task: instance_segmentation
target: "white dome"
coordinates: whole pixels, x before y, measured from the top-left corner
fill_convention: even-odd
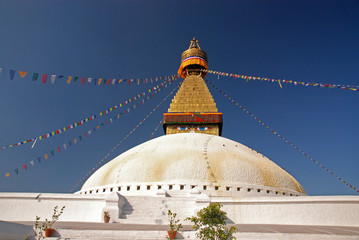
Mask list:
[[[234,191],[251,192],[270,192],[288,195],[302,195],[306,193],[299,183],[289,174],[266,157],[259,153],[237,142],[218,136],[195,133],[185,133],[179,134],[165,135],[146,142],[127,151],[106,164],[94,173],[83,186],[80,193],[91,193],[95,190],[101,192],[110,191],[104,186],[111,186],[111,191],[118,186],[118,190],[126,186],[128,191],[136,186],[138,191],[144,189],[152,183],[157,186],[161,185],[165,189],[174,190],[180,188],[172,188],[176,185],[196,187],[208,191],[213,190]],[[168,184],[173,186],[166,188]]]

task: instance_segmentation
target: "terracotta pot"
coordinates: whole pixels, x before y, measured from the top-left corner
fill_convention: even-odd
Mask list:
[[[109,223],[110,219],[110,217],[104,217],[104,223]]]
[[[175,230],[173,231],[167,231],[168,233],[169,238],[172,239],[176,239],[176,237],[177,231]]]
[[[47,228],[46,230],[45,228],[45,237],[51,237],[55,230],[56,229],[51,228]]]

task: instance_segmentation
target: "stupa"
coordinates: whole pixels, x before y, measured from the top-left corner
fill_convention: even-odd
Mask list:
[[[78,194],[95,194],[113,192],[118,192],[125,196],[136,195],[152,195],[158,191],[163,192],[171,196],[187,195],[191,192],[203,193],[213,197],[225,196],[229,197],[240,196],[295,196],[306,195],[301,185],[289,174],[269,159],[256,151],[237,142],[221,137],[222,123],[222,113],[218,112],[215,102],[203,79],[205,75],[203,69],[208,69],[207,55],[200,47],[195,37],[187,50],[183,52],[178,73],[184,79],[183,83],[171,103],[167,113],[164,113],[163,127],[166,135],[146,142],[123,153],[96,171],[84,184]]]

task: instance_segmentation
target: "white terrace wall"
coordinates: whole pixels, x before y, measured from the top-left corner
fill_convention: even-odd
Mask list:
[[[103,210],[106,204],[105,197],[100,195],[94,196],[82,196],[71,194],[55,194],[43,193],[36,199],[39,194],[37,193],[0,193],[0,220],[5,221],[35,221],[37,215],[43,220],[46,218],[50,219],[55,205],[60,207],[65,206],[65,209],[59,220],[63,221],[98,222],[103,222],[102,218]]]
[[[252,224],[278,224],[301,225],[317,225],[340,226],[351,226],[359,227],[359,196],[301,196],[299,197],[290,197],[256,198],[228,199],[211,199],[212,202],[220,202],[223,206],[223,210],[227,212],[229,219],[235,223]]]
[[[116,219],[121,223],[131,222],[131,218],[135,219],[137,224],[144,224],[146,218],[148,220],[167,212],[167,208],[176,211],[181,217],[193,213],[206,206],[211,202],[220,202],[223,206],[223,210],[227,212],[229,218],[233,223],[242,224],[278,224],[301,225],[344,226],[359,227],[359,196],[309,196],[287,197],[245,197],[239,198],[217,197],[211,197],[198,193],[180,197],[164,195],[152,196],[138,196],[126,197],[126,201],[133,209],[127,219]],[[110,211],[111,216],[120,215],[124,204],[124,198],[117,193],[104,195],[96,194],[92,195],[74,194],[41,194],[37,200],[37,193],[0,193],[0,221],[35,221],[35,217],[50,218],[53,211],[54,206],[67,206],[59,221],[90,222],[103,222],[103,210]],[[150,206],[151,213],[145,213],[143,206]],[[161,208],[158,203],[159,199],[163,203]],[[167,224],[163,219],[162,224]],[[176,207],[179,203],[182,207]]]

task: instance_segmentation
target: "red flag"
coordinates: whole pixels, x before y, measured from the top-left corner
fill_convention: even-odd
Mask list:
[[[26,170],[27,170],[27,167],[25,163],[22,167]]]
[[[44,83],[45,84],[47,80],[47,74],[43,74],[42,77],[42,83]]]

